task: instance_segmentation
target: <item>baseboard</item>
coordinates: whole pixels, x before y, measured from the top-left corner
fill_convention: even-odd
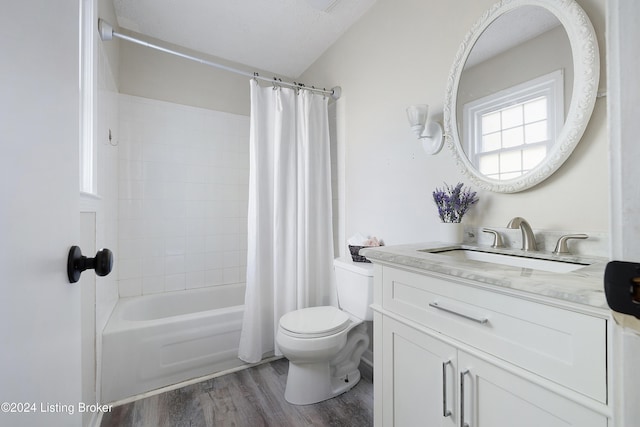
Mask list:
[[[362,361],[366,363],[370,366],[373,367],[373,352],[369,349],[367,349],[363,354],[361,358]]]
[[[362,377],[367,379],[373,382],[373,366],[372,355],[371,351],[367,350],[363,356],[361,357],[359,369]]]
[[[168,386],[160,388],[147,392],[110,403],[107,405],[116,406],[123,405],[138,400],[170,391],[222,376],[243,370],[266,363],[268,363],[282,358],[282,356],[273,356],[264,359],[256,363],[248,363],[240,366],[217,372],[213,374],[195,378]]]

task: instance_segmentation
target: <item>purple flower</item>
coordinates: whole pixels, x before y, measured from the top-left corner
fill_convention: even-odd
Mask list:
[[[438,214],[442,221],[448,223],[459,223],[464,215],[470,207],[478,202],[477,193],[468,188],[464,189],[463,183],[458,183],[454,188],[445,183],[445,187],[441,189],[436,188],[433,193],[433,198],[438,210]]]

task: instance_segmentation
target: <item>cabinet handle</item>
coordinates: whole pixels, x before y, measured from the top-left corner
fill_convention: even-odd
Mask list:
[[[473,321],[481,324],[485,324],[488,322],[488,318],[486,316],[482,317],[476,316],[469,314],[462,313],[453,309],[445,307],[441,305],[436,301],[429,303],[429,306],[446,312],[454,314]]]
[[[465,421],[465,392],[464,388],[465,382],[465,376],[470,373],[468,369],[460,373],[460,423],[461,427],[470,427],[469,423]]]
[[[452,364],[451,360],[442,363],[442,369],[443,391],[443,417],[448,417],[452,415],[452,411],[448,409],[447,398],[447,366]]]

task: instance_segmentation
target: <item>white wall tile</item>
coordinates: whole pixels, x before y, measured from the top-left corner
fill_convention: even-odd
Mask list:
[[[229,268],[224,268],[223,271],[223,282],[226,283],[236,283],[240,282],[240,269],[237,267],[231,267]]]
[[[185,257],[185,270],[188,272],[204,271],[206,268],[206,254],[202,252],[198,253],[187,254]]]
[[[165,291],[165,279],[164,275],[160,276],[145,276],[142,280],[142,294],[146,294],[161,293]]]
[[[141,199],[143,195],[143,181],[123,181],[125,180],[119,182],[118,195],[120,200],[133,199]]]
[[[165,264],[165,275],[174,275],[185,272],[185,255],[177,255],[175,256],[165,256],[164,262]]]
[[[124,200],[120,200],[118,208],[119,212],[118,211],[119,218],[124,219],[142,219],[142,200],[138,199],[126,199]]]
[[[119,248],[118,255],[118,259],[131,259],[142,258],[144,245],[143,244],[143,239],[126,239],[122,238],[124,239],[120,239],[118,247]]]
[[[127,297],[138,296],[142,295],[142,278],[139,277],[134,279],[119,279],[118,284],[118,291],[120,297]]]
[[[142,239],[142,246],[143,248],[142,253],[142,257],[160,257],[165,256],[165,237],[162,236],[158,237],[146,237]]]
[[[158,276],[165,276],[165,257],[161,256],[154,256],[150,257],[144,257],[142,264],[145,277]]]
[[[179,200],[173,200],[167,199],[163,201],[163,208],[162,208],[165,218],[179,218],[184,221],[186,214],[186,210],[185,201]]]
[[[205,275],[205,270],[200,270],[198,271],[190,271],[186,273],[186,289],[192,289],[204,287],[206,286]]]
[[[205,280],[206,286],[217,286],[225,283],[223,279],[223,269],[210,269],[205,271]]]
[[[119,269],[118,270],[118,275],[119,279],[131,279],[138,278],[142,277],[142,265],[139,259],[134,258],[126,259],[121,258],[118,262]]]
[[[205,235],[205,252],[215,252],[224,250],[224,242],[222,238],[218,235]]]
[[[129,219],[121,218],[118,223],[119,237],[120,239],[124,239],[139,238],[143,236],[143,230],[142,228],[144,223],[144,219]]]
[[[142,223],[141,227],[143,231],[142,235],[146,237],[161,237],[168,234],[167,233],[165,222],[166,224],[165,218],[160,218],[154,216],[138,221]]]
[[[247,224],[249,117],[235,115],[125,95],[120,95],[119,200],[118,222],[120,250],[118,261],[121,268],[120,296],[127,296],[171,291],[243,281],[245,277]]]
[[[165,256],[173,256],[184,255],[186,252],[186,235],[180,235],[182,236],[168,237],[165,240]]]
[[[178,274],[169,275],[165,276],[165,292],[175,291],[182,290],[186,289],[186,273],[182,273]]]
[[[206,230],[205,223],[206,221],[204,217],[200,218],[187,217],[186,221],[186,235],[189,236],[199,235],[204,236]]]
[[[186,235],[186,254],[202,253],[206,253],[206,237],[202,234],[197,235]]]
[[[119,179],[127,181],[139,181],[143,179],[143,168],[141,160],[127,159],[119,159]]]
[[[224,266],[224,252],[220,251],[214,252],[207,252],[205,255],[205,268],[208,270],[221,270]]]

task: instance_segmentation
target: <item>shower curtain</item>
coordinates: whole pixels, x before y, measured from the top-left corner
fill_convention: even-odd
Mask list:
[[[248,222],[247,278],[244,315],[238,355],[242,360],[252,363],[260,361],[265,354],[281,355],[274,340],[280,317],[290,311],[305,307],[336,304],[333,268],[333,249],[330,156],[327,98],[308,91],[277,87],[260,87],[256,80],[251,80],[250,170]]]

